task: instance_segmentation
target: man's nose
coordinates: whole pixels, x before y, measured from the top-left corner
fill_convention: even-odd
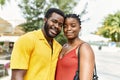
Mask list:
[[[59,24],[57,23],[55,23],[55,27],[58,28],[59,28]]]

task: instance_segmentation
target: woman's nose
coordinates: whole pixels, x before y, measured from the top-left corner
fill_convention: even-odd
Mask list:
[[[71,27],[69,26],[68,25],[67,30],[71,30]]]

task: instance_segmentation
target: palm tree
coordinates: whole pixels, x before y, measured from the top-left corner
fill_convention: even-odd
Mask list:
[[[97,29],[99,30],[95,33],[105,36],[104,37],[112,38],[111,39],[111,40],[116,42],[120,42],[120,11],[116,12],[118,13],[108,15],[105,19],[103,23],[103,26]]]

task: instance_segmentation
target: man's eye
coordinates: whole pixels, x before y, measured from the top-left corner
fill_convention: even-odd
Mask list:
[[[61,23],[59,23],[59,26],[62,27],[64,25]]]
[[[57,23],[57,21],[56,20],[52,20],[53,23]]]

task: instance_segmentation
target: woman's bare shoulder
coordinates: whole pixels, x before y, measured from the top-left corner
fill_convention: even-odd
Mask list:
[[[94,52],[90,44],[85,42],[85,43],[81,45],[80,50],[81,55],[85,55],[89,56],[94,55]]]

